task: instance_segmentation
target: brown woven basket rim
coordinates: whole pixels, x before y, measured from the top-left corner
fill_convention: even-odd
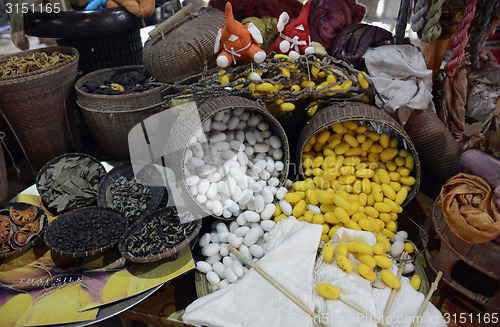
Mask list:
[[[87,107],[83,105],[82,105],[80,101],[76,101],[77,105],[82,109],[93,113],[110,114],[128,114],[138,112],[155,108],[161,106],[165,105],[167,102],[165,99],[164,101],[145,107],[137,108],[133,109],[121,110],[111,109],[113,110],[100,110]]]
[[[166,88],[166,85],[158,85],[157,87],[150,89],[146,91],[134,93],[113,95],[93,94],[82,91],[80,88],[85,82],[92,80],[93,77],[98,76],[104,73],[109,72],[117,72],[121,71],[134,70],[140,68],[145,68],[145,65],[131,65],[127,66],[115,67],[110,68],[106,68],[91,72],[81,77],[75,84],[75,89],[78,95],[81,96],[96,100],[109,100],[109,97],[113,97],[113,99],[121,100],[126,99],[133,99],[145,96],[151,94],[159,92]]]
[[[63,70],[68,66],[72,65],[75,61],[78,62],[79,58],[79,53],[76,48],[65,46],[52,46],[43,48],[22,51],[17,53],[4,56],[0,56],[0,62],[8,59],[14,57],[25,56],[33,53],[42,52],[47,52],[51,53],[56,52],[60,52],[73,56],[71,58],[51,67],[41,69],[26,73],[0,78],[0,86],[5,86],[15,84],[29,82],[27,81],[41,78],[46,77],[50,75],[56,74]]]
[[[421,163],[415,146],[409,136],[401,125],[381,109],[363,103],[341,102],[343,103],[334,104],[324,108],[317,114],[311,118],[308,125],[304,128],[299,137],[299,141],[302,137],[302,134],[309,125],[310,127],[310,122],[316,120],[320,120],[321,124],[313,131],[311,131],[309,139],[318,132],[325,128],[330,126],[337,122],[352,120],[363,120],[378,123],[389,127],[397,133],[405,141],[415,160],[415,167],[413,173],[416,181],[404,202],[401,206],[403,207],[415,196],[419,189],[421,181]],[[325,121],[321,118],[327,113],[323,110],[335,110],[336,106],[360,111],[360,113],[348,116],[340,117],[333,121]],[[305,176],[301,162],[304,148],[307,142],[303,142],[297,152],[297,159],[301,176]],[[387,121],[380,118],[372,117],[368,111],[379,110],[381,115],[387,116]],[[399,130],[395,128],[399,126]]]

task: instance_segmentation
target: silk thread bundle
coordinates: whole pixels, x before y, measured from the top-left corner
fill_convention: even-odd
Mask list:
[[[414,10],[414,14],[411,19],[411,27],[413,31],[417,32],[423,29],[427,21],[427,17],[426,16],[429,9],[429,5],[427,0],[418,0],[415,5]]]
[[[442,6],[445,0],[433,0],[431,5],[427,13],[427,22],[423,29],[423,34],[422,39],[425,43],[429,43],[435,40],[440,36],[442,28],[439,22],[441,16],[442,10]]]
[[[479,24],[476,28],[474,33],[470,41],[470,45],[469,52],[471,55],[471,63],[474,70],[479,69],[479,57],[478,53],[480,48],[483,48],[486,38],[489,24],[491,20],[491,16],[495,7],[499,4],[499,1],[484,1],[480,17],[481,19]]]
[[[395,35],[395,43],[398,44],[402,44],[403,42],[406,28],[411,11],[411,1],[409,0],[401,0],[397,21]]]
[[[453,39],[453,47],[450,59],[445,66],[445,70],[448,77],[453,77],[456,69],[458,65],[462,60],[465,54],[465,48],[468,41],[468,30],[473,19],[475,14],[477,0],[466,0],[466,6],[465,11],[462,17],[462,19],[457,27],[455,35]]]

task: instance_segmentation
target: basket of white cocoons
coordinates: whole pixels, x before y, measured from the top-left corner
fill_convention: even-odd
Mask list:
[[[263,244],[268,232],[274,227],[275,222],[271,219],[276,210],[275,199],[277,193],[286,191],[284,186],[288,173],[290,157],[288,141],[285,132],[279,122],[262,106],[256,102],[242,97],[232,96],[216,97],[197,102],[197,112],[192,114],[199,116],[199,126],[193,126],[193,120],[188,117],[178,124],[173,134],[176,145],[185,145],[184,150],[175,159],[174,166],[182,177],[184,186],[189,195],[187,200],[191,201],[201,209],[205,214],[216,218],[211,227],[211,231],[202,235],[198,241],[203,259],[197,262],[197,267],[209,288],[208,293],[235,282],[245,274],[246,268],[229,252],[228,244],[232,245],[250,259],[260,258],[264,255]]]

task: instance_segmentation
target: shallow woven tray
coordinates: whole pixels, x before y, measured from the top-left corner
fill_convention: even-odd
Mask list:
[[[301,175],[304,176],[302,164],[302,154],[305,146],[309,139],[318,132],[338,122],[349,121],[351,120],[356,121],[368,122],[388,131],[393,135],[397,135],[403,142],[403,147],[410,151],[415,160],[415,167],[411,175],[417,179],[402,206],[405,206],[415,195],[418,191],[420,185],[421,175],[421,166],[417,151],[410,138],[406,132],[399,123],[383,111],[373,106],[367,104],[356,102],[345,102],[343,103],[333,104],[323,109],[311,118],[300,134],[297,144],[296,157],[296,162],[299,167]]]
[[[171,167],[179,178],[182,178],[182,183],[184,191],[190,195],[185,199],[191,202],[185,205],[192,204],[199,207],[208,216],[212,216],[219,219],[226,220],[233,220],[235,217],[228,219],[217,216],[196,201],[189,191],[184,178],[184,159],[188,144],[193,134],[203,122],[211,117],[220,111],[229,110],[240,108],[259,114],[269,123],[271,131],[281,139],[282,143],[284,169],[281,174],[279,179],[282,185],[288,176],[290,159],[290,148],[286,134],[280,123],[263,107],[256,102],[242,97],[234,96],[223,96],[225,97],[210,98],[203,101],[198,104],[198,110],[195,114],[199,115],[200,124],[193,126],[194,119],[187,118],[185,121],[181,122],[174,127],[169,147],[172,149],[182,149],[184,150],[172,153],[169,157],[169,162]]]

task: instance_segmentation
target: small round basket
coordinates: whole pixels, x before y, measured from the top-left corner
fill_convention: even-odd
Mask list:
[[[182,224],[176,207],[168,207],[157,210],[142,218],[132,225],[129,230],[121,239],[119,245],[119,251],[126,259],[135,262],[150,262],[168,258],[175,260],[181,251],[189,244],[194,244],[201,228],[202,223],[200,219],[192,220]]]
[[[20,202],[6,203],[1,206],[0,213],[0,258],[10,257],[18,255],[33,247],[36,242],[40,239],[45,227],[47,224],[47,216],[44,211],[40,208],[31,204]]]
[[[146,185],[141,183],[141,178],[135,176],[130,161],[116,166],[106,174],[100,184],[97,204],[100,206],[113,208],[118,210],[130,221],[135,221],[156,209],[165,196],[165,188]],[[122,203],[113,204],[113,195],[111,191],[112,187],[119,185],[116,183],[125,176],[126,184],[131,190],[127,198],[121,198]],[[151,166],[146,166],[156,178],[161,178],[160,172]],[[140,209],[135,208],[141,204],[145,207]],[[130,194],[141,191],[141,194]],[[147,192],[147,197],[142,192]]]
[[[91,133],[102,150],[108,155],[118,160],[129,160],[128,134],[133,127],[148,117],[161,111],[163,102],[162,91],[164,88],[162,85],[142,92],[116,95],[111,95],[93,94],[85,92],[82,88],[86,82],[96,82],[106,80],[111,80],[116,74],[137,71],[145,68],[143,66],[138,65],[136,66],[126,66],[114,68],[108,68],[95,71],[86,75],[79,79],[75,85],[77,96],[77,103],[88,126]]]
[[[95,158],[89,155],[82,153],[67,153],[54,158],[46,163],[38,173],[36,180],[36,188],[41,197],[44,207],[52,213],[57,214],[73,209],[94,204],[97,200],[98,191],[100,183],[106,172],[104,166]]]
[[[194,208],[200,208],[205,217],[210,216],[224,220],[231,220],[235,218],[234,216],[228,218],[221,215],[215,215],[214,212],[206,208],[203,204],[199,203],[189,190],[185,176],[185,160],[187,151],[192,142],[196,137],[195,132],[203,128],[204,123],[209,122],[219,113],[242,109],[252,115],[260,115],[265,123],[269,123],[269,130],[281,140],[282,161],[284,165],[283,169],[280,173],[278,178],[281,185],[283,184],[288,175],[290,159],[290,155],[288,139],[286,134],[282,127],[275,117],[270,114],[267,110],[256,102],[242,97],[234,96],[223,96],[205,99],[197,104],[197,109],[190,113],[191,117],[186,116],[175,125],[169,141],[169,149],[181,149],[178,151],[174,151],[170,154],[168,159],[170,165],[177,177],[181,182],[184,193],[188,195],[184,197],[187,207]]]
[[[354,102],[345,102],[331,105],[323,109],[313,116],[309,122],[304,128],[300,134],[297,146],[296,161],[302,176],[305,176],[302,163],[302,156],[306,145],[309,140],[319,132],[339,122],[354,121],[367,127],[367,129],[380,133],[387,133],[391,138],[395,136],[398,140],[399,148],[403,148],[409,151],[415,160],[414,168],[411,174],[415,179],[415,183],[411,188],[405,200],[401,206],[406,205],[415,195],[418,191],[421,177],[421,167],[417,151],[410,138],[403,128],[391,117],[383,111],[373,106],[362,103]]]
[[[49,67],[15,75],[0,77],[0,107],[8,120],[26,152],[29,159],[36,170],[43,166],[49,159],[68,151],[73,146],[71,132],[69,126],[67,106],[68,108],[70,100],[70,93],[74,85],[79,59],[79,54],[77,50],[71,47],[56,46],[24,51],[6,56],[0,56],[0,65],[5,64],[14,57],[23,57],[43,55],[51,55],[57,52],[70,58]]]
[[[81,257],[88,257],[105,251],[113,247],[118,243],[121,236],[126,232],[128,225],[127,220],[118,212],[112,209],[92,206],[72,210],[63,214],[58,217],[47,226],[44,235],[44,239],[47,246],[54,252],[62,256]]]
[[[225,16],[223,12],[214,8],[202,8],[192,14],[183,21],[177,24],[167,31],[164,34],[148,40],[144,45],[143,56],[145,67],[158,81],[168,83],[176,82],[188,77],[202,72],[208,69],[216,66],[216,60],[217,54],[214,53],[214,46],[217,35],[219,29],[224,27],[225,23]]]

